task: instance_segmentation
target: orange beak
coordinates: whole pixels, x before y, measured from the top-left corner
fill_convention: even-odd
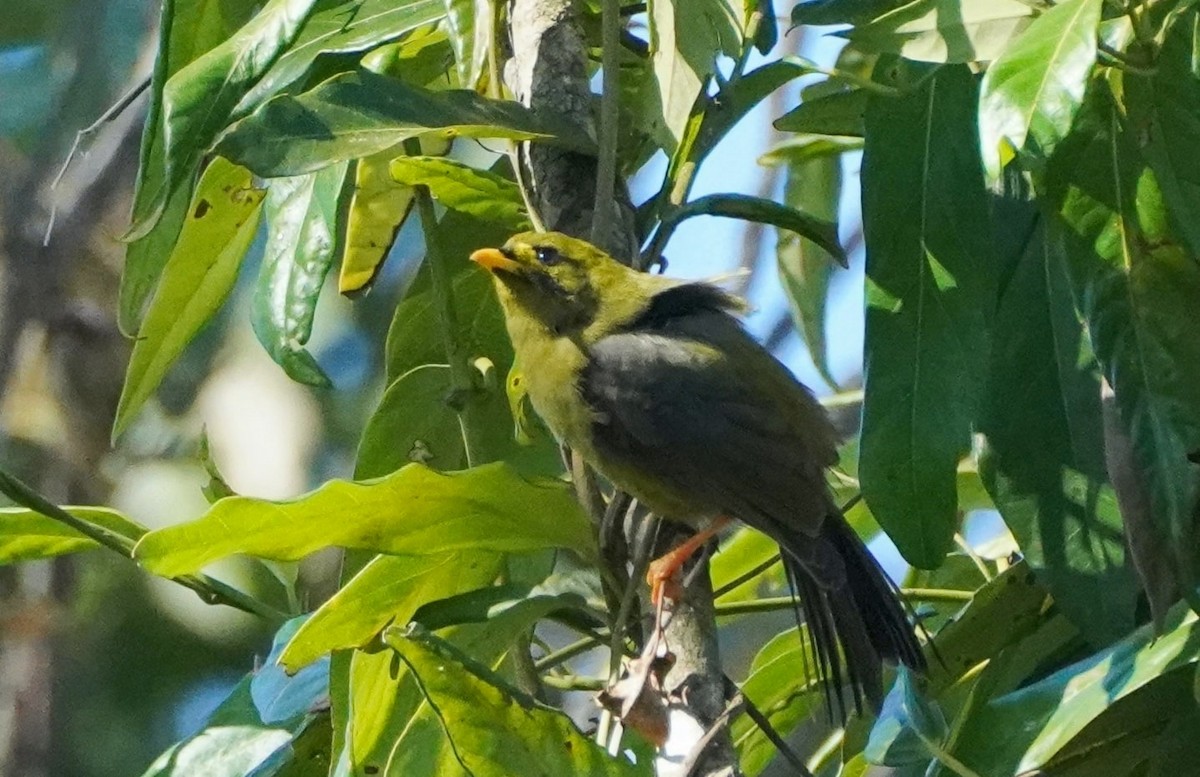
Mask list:
[[[522,265],[518,262],[505,256],[500,250],[492,248],[478,249],[470,255],[470,260],[491,271],[502,270],[515,273],[522,271]]]

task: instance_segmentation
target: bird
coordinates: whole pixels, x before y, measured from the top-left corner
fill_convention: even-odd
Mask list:
[[[884,660],[923,671],[927,663],[900,594],[838,509],[824,474],[836,461],[837,435],[822,406],[793,374],[745,331],[738,316],[747,312],[743,301],[715,285],[639,272],[584,241],[556,232],[526,232],[512,236],[502,247],[476,250],[469,258],[491,273],[530,402],[552,433],[607,479],[659,515],[700,531],[651,565],[648,577],[657,599],[681,564],[732,519],[762,532],[779,545],[784,568],[808,629],[817,680],[823,683],[829,708],[836,699],[842,719],[846,717],[845,688],[860,712],[864,698],[877,711],[882,703],[882,671]]]

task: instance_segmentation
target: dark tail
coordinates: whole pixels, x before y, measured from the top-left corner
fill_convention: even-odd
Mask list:
[[[849,686],[856,709],[860,711],[864,697],[877,710],[882,702],[881,661],[885,659],[923,671],[926,663],[898,591],[840,513],[829,514],[817,539],[796,536],[793,542],[781,543],[785,567],[790,584],[799,597],[810,640],[815,676],[823,683],[831,716],[835,703],[842,720],[846,717],[845,689]]]

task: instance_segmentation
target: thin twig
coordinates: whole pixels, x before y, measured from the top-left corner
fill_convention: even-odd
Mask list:
[[[17,503],[46,517],[60,522],[101,545],[132,561],[136,540],[81,519],[46,499],[20,480],[0,469],[0,491]],[[198,574],[166,578],[197,593],[204,602],[211,604],[223,604],[275,622],[281,622],[287,619],[288,615],[227,584],[199,572]],[[137,526],[141,533],[148,533],[146,527]]]
[[[453,297],[453,282],[447,259],[438,245],[437,232],[438,223],[428,187],[419,185],[414,187],[414,196],[426,243],[426,262],[429,268],[435,311],[451,376],[452,394],[448,401],[457,414],[461,428],[467,467],[478,463],[477,437],[480,428],[474,417],[476,386],[469,354],[460,339]],[[419,142],[414,140],[405,141],[405,152],[415,156],[420,154]]]

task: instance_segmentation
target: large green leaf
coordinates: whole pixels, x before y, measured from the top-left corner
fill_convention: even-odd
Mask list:
[[[1124,76],[1126,101],[1132,121],[1145,141],[1142,148],[1155,174],[1165,199],[1172,225],[1194,258],[1200,256],[1200,160],[1194,152],[1200,143],[1200,81],[1195,74],[1198,15],[1194,10],[1179,17],[1169,30],[1158,58],[1157,65],[1151,77],[1128,74]]]
[[[1040,15],[988,70],[984,76],[979,105],[979,129],[982,155],[988,176],[995,180],[1006,161],[1015,152],[1028,152],[1036,158],[1047,158],[1068,131],[1081,104],[1097,53],[1097,33],[1101,12],[1101,0],[1066,0]]]
[[[1165,205],[1153,174],[1138,154],[1138,137],[1122,126],[1108,90],[1098,82],[1080,119],[1080,128],[1060,148],[1047,173],[1048,200],[1058,212],[1077,307],[1087,327],[1095,353],[1113,391],[1151,499],[1155,521],[1172,548],[1187,586],[1195,554],[1195,506],[1200,487],[1200,474],[1187,458],[1200,448],[1200,342],[1189,323],[1196,299],[1200,299],[1200,266],[1185,253],[1168,229]]]
[[[425,156],[400,156],[392,161],[389,168],[392,179],[399,183],[411,186],[420,184],[428,187],[432,197],[447,208],[463,212],[474,217],[503,225],[515,232],[529,230],[531,225],[525,212],[520,191],[516,183],[495,173],[475,168],[451,159]]]
[[[646,95],[652,102],[650,113],[654,121],[676,145],[680,143],[694,105],[715,69],[719,54],[738,57],[742,42],[742,12],[737,3],[726,0],[653,0],[647,5],[652,65],[656,77]]]
[[[1039,769],[1051,761],[1084,728],[1113,705],[1177,668],[1194,665],[1200,658],[1200,630],[1196,615],[1181,605],[1172,610],[1165,635],[1156,637],[1151,626],[1141,627],[1121,642],[1056,672],[1028,686],[987,702],[970,717],[952,749],[960,760],[980,774],[1016,774]]]
[[[1033,203],[999,203],[996,212],[997,229],[1023,237],[1012,242],[1001,262],[1015,266],[1002,294],[996,316],[984,428],[989,447],[981,465],[986,485],[1031,567],[1054,595],[1057,605],[1094,644],[1103,647],[1133,628],[1137,586],[1126,558],[1121,517],[1106,480],[1098,375],[1072,302],[1061,249],[1046,233],[1044,221]]]
[[[395,653],[386,650],[372,654],[355,651],[350,676],[349,759],[356,775],[385,775],[389,777],[455,777],[468,774],[455,758],[454,751],[435,714],[413,675]],[[483,622],[465,624],[440,631],[440,635],[473,659],[495,670],[500,666],[519,635],[526,634],[535,622],[559,606],[556,597],[537,597],[538,601],[531,600],[508,608]]]
[[[162,116],[164,86],[171,76],[225,39],[250,18],[259,4],[253,0],[206,0],[177,4],[175,0],[164,0],[161,11],[158,51],[151,83],[148,113],[142,136],[138,176],[131,219],[136,223],[148,218],[156,204],[154,199],[165,184],[165,157]],[[184,188],[172,194],[158,222],[150,232],[128,244],[121,281],[118,320],[121,331],[133,335],[140,324],[144,306],[169,256],[187,212],[189,192]]]
[[[867,114],[862,178],[867,260],[865,386],[859,474],[863,495],[873,514],[910,563],[921,568],[936,568],[949,548],[957,525],[956,466],[970,448],[970,436],[980,399],[987,349],[986,311],[990,306],[990,227],[974,131],[976,83],[966,66],[944,66],[903,98],[872,98]],[[892,71],[911,79],[923,71],[916,66],[897,63]]]
[[[747,677],[740,690],[762,712],[776,731],[785,737],[802,722],[814,715],[824,702],[824,697],[815,681],[805,676],[804,667],[808,666],[812,652],[806,629],[789,628],[771,639],[754,657]],[[731,725],[731,735],[739,756],[740,769],[749,777],[754,777],[763,771],[778,754],[775,745],[749,717],[741,715]]]
[[[162,103],[164,172],[162,183],[149,196],[153,205],[148,207],[145,217],[134,224],[134,237],[140,237],[153,226],[179,188],[184,187],[194,174],[194,169],[217,137],[236,116],[235,108],[248,89],[261,77],[280,54],[290,46],[316,0],[271,0],[251,20],[230,37],[174,74],[164,85]]]
[[[475,89],[484,74],[489,49],[494,45],[494,0],[443,0],[446,8],[446,25],[454,52],[459,86]]]
[[[858,24],[843,33],[856,47],[870,52],[899,54],[910,60],[945,63],[961,63],[992,60],[1004,52],[1009,43],[1030,23],[1034,13],[1033,5],[1019,0],[912,0],[863,24]]]
[[[446,14],[445,0],[317,0],[313,10],[292,43],[242,99],[236,112],[240,116],[245,115],[274,95],[303,76],[321,54],[359,52],[398,38],[403,34],[437,21]]]
[[[53,557],[100,547],[98,543],[59,521],[23,507],[0,507],[0,564]],[[95,525],[133,541],[138,540],[147,530],[116,511],[101,507],[82,507],[68,506],[63,509],[85,522]]]
[[[255,334],[271,356],[281,365],[292,379],[314,386],[330,386],[329,380],[309,352],[302,347],[310,337],[317,302],[333,259],[336,244],[337,206],[348,166],[342,162],[309,175],[271,180],[264,206],[268,232],[266,248],[254,296],[251,321]]]
[[[208,167],[198,186],[180,236],[163,270],[162,277],[151,301],[130,359],[113,429],[114,438],[122,432],[145,401],[149,398],[185,347],[219,310],[234,285],[241,262],[255,235],[264,192],[253,187],[250,172],[218,156]]]
[[[283,95],[269,101],[223,138],[217,150],[265,177],[302,174],[342,160],[366,156],[421,135],[484,137],[523,140],[539,139],[586,153],[594,150],[594,144],[583,131],[567,125],[555,117],[538,114],[514,101],[488,99],[468,90],[432,91],[365,70],[336,76],[299,96]]]
[[[572,550],[590,559],[595,553],[591,527],[565,484],[551,480],[528,481],[504,464],[491,464],[454,474],[440,474],[414,463],[386,477],[366,482],[333,481],[296,500],[281,503],[236,496],[218,501],[201,519],[148,533],[137,545],[134,556],[149,570],[167,577],[194,571],[215,560],[238,553],[280,560],[297,560],[318,549],[330,546],[366,549],[394,554],[424,555],[476,549],[499,552],[518,552],[556,547]]]
[[[288,643],[278,660],[290,671],[294,671],[332,650],[365,645],[390,623],[407,624],[419,607],[426,603],[492,583],[502,569],[502,558],[498,554],[475,551],[466,551],[439,555],[409,556],[378,556],[366,565],[333,596],[314,612]]]
[[[647,761],[636,767],[622,756],[614,758],[588,737],[584,736],[564,713],[545,706],[502,684],[484,667],[466,658],[442,641],[427,635],[405,634],[394,628],[384,636],[389,646],[399,654],[415,676],[452,745],[456,759],[473,777],[507,777],[513,774],[603,776],[653,774],[653,766]]]

